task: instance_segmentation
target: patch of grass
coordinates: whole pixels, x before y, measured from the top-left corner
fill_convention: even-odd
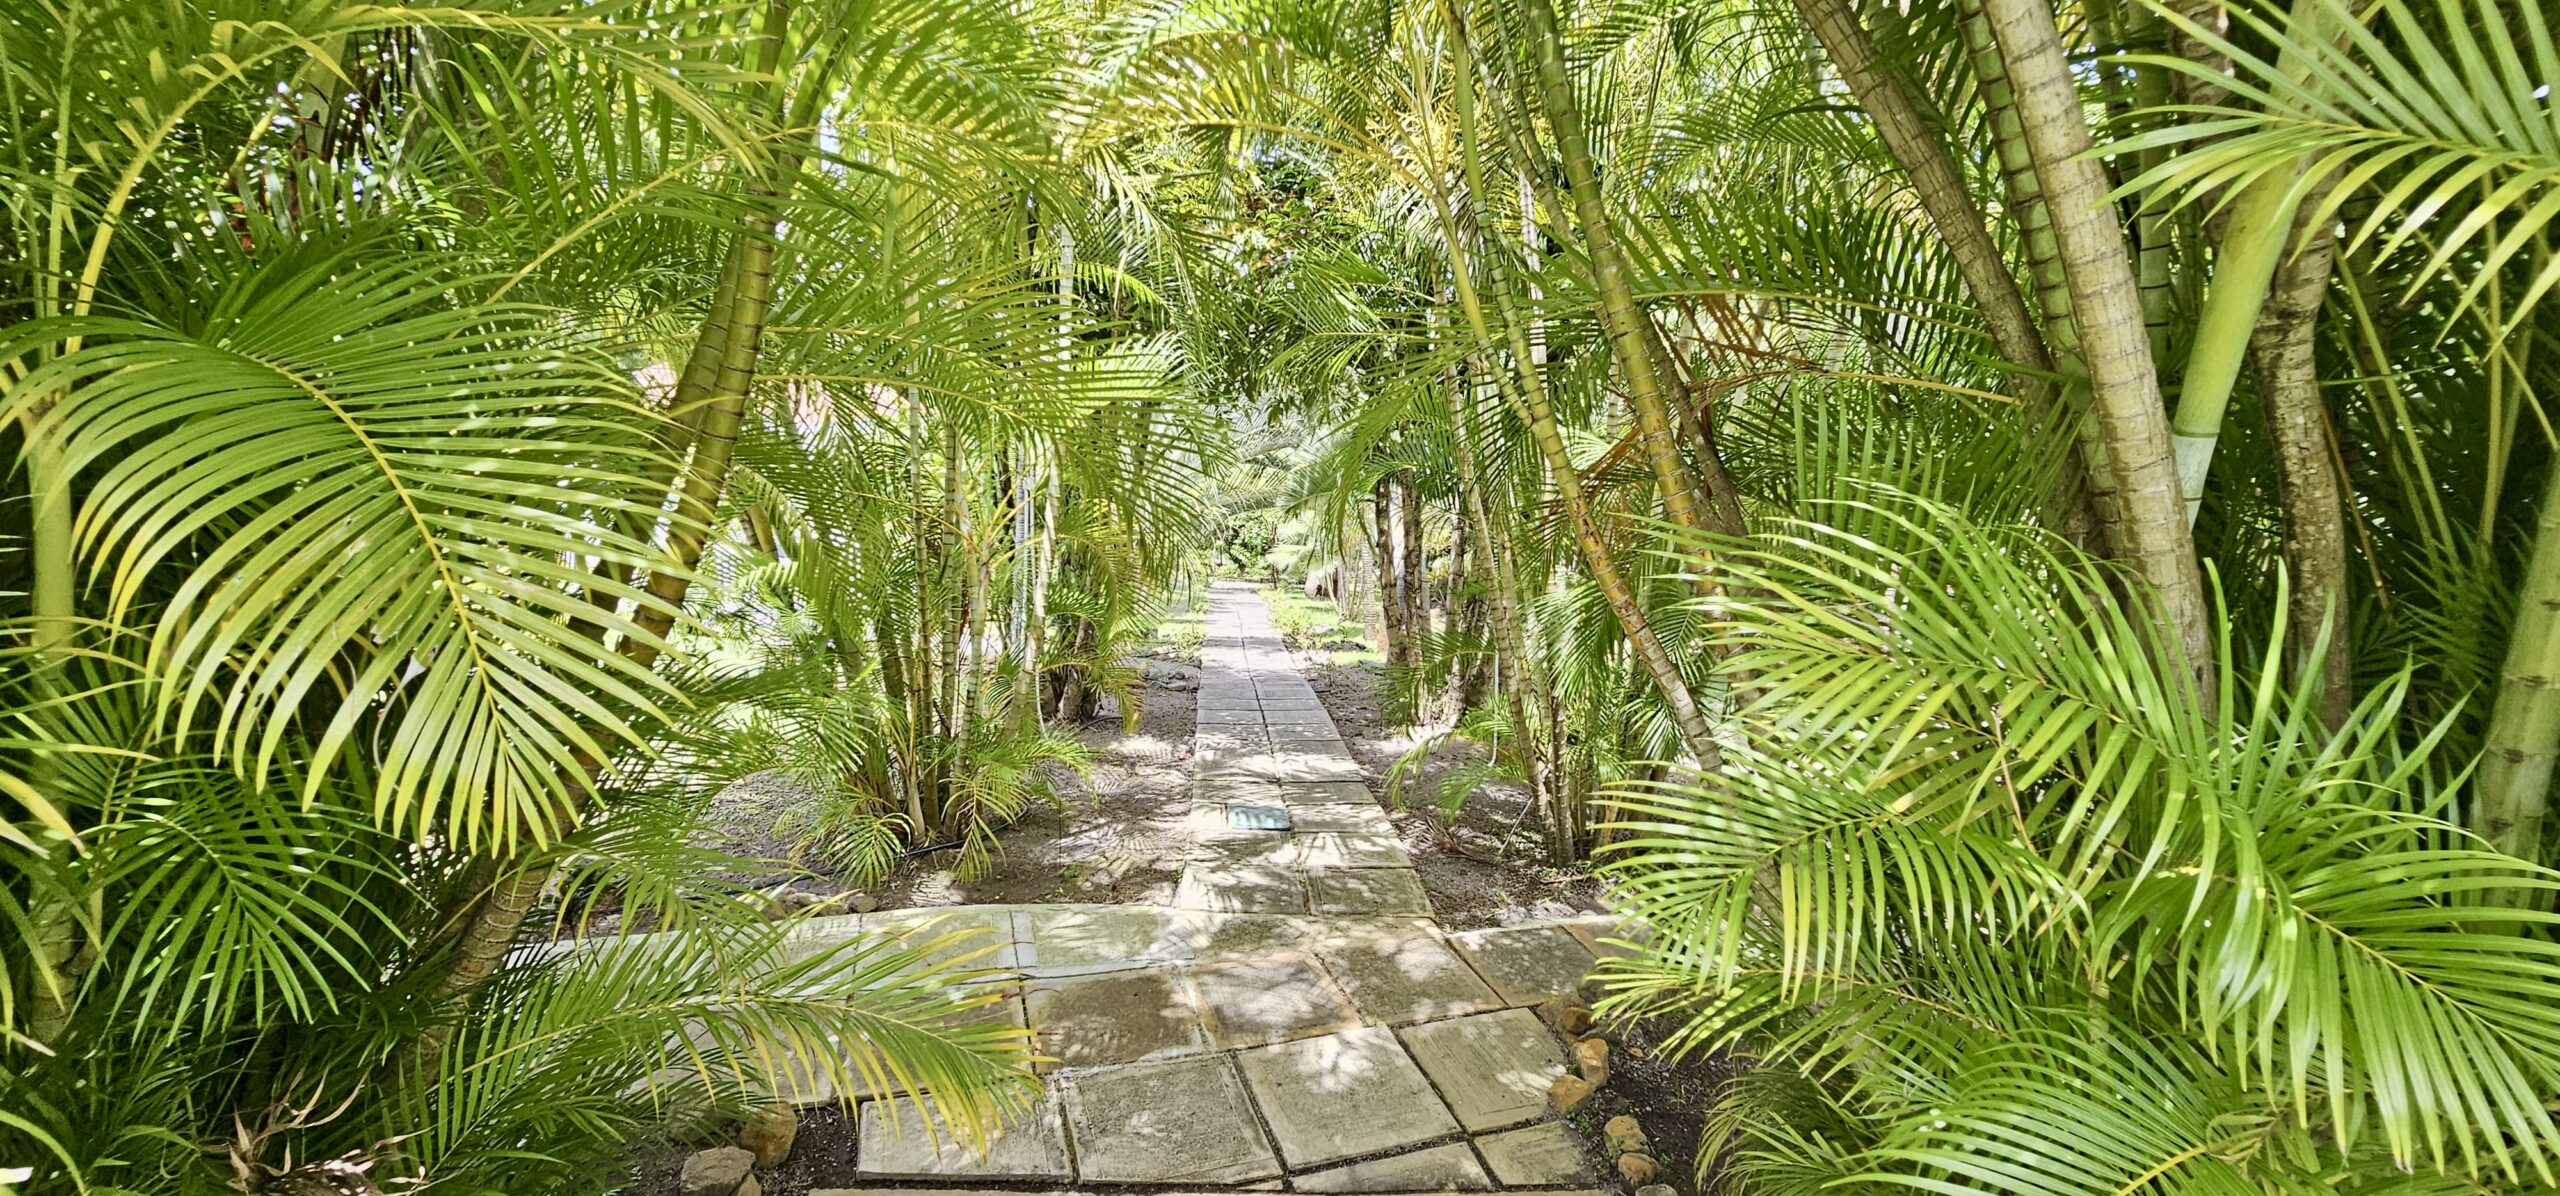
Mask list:
[[[1259,591],[1270,607],[1275,627],[1288,647],[1319,656],[1319,663],[1336,667],[1383,663],[1383,654],[1368,638],[1367,629],[1359,619],[1344,619],[1329,600],[1310,598],[1298,591],[1281,587],[1264,587]]]
[[[1148,637],[1150,648],[1170,648],[1183,661],[1197,665],[1200,648],[1205,639],[1205,610],[1171,611],[1163,617]]]

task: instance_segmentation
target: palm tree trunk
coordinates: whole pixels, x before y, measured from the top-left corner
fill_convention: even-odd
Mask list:
[[[650,575],[645,590],[659,601],[634,616],[642,634],[626,638],[619,647],[624,657],[643,670],[655,662],[709,537],[757,365],[765,319],[771,301],[774,238],[796,160],[776,163],[774,178],[749,185],[755,211],[736,235],[714,295],[729,298],[725,312],[717,302],[707,315],[676,397],[679,412],[699,402],[703,414],[680,490],[668,547],[669,566]],[[439,1000],[451,1002],[468,995],[495,974],[550,879],[550,870],[501,864],[498,877],[471,910],[437,990]],[[788,0],[773,0],[766,12],[760,68],[778,80],[769,87],[769,108],[778,118],[784,102],[778,77],[789,18]],[[450,1023],[431,1025],[414,1040],[406,1060],[413,1067],[433,1069],[455,1029]],[[710,385],[700,396],[688,396],[682,383],[707,377]],[[586,760],[582,791],[604,762]],[[694,371],[696,360],[717,360],[717,370]],[[703,342],[716,342],[717,352],[706,352]]]
[[[1488,638],[1490,613],[1485,591],[1492,583],[1485,541],[1489,532],[1470,516],[1463,497],[1454,512],[1449,601],[1453,638],[1473,648]],[[1452,686],[1455,713],[1460,715],[1482,704],[1491,679],[1490,656],[1482,651],[1471,651],[1456,668]]]
[[[2179,496],[2166,414],[2140,310],[2139,289],[2103,169],[2094,157],[2078,86],[2065,58],[2053,12],[2039,0],[1981,0],[2011,82],[2026,146],[2042,186],[2075,316],[2091,388],[2091,406],[2118,484],[2117,554],[2147,582],[2200,699],[2209,707],[2216,701],[2211,609]]]
[[[941,643],[942,696],[940,724],[947,740],[956,745],[964,740],[968,727],[968,664],[963,657],[963,647],[972,620],[971,579],[967,499],[964,488],[961,439],[956,423],[945,428],[943,451],[943,521],[937,538],[944,594],[957,599],[958,609],[952,613]]]
[[[1487,279],[1496,300],[1502,329],[1498,338],[1476,290],[1467,233],[1441,195],[1434,194],[1449,252],[1454,293],[1476,344],[1508,348],[1514,371],[1486,370],[1497,391],[1529,427],[1533,443],[1546,463],[1578,551],[1628,641],[1633,655],[1661,694],[1686,747],[1704,770],[1720,771],[1722,754],[1681,670],[1653,628],[1591,512],[1577,469],[1567,451],[1524,325],[1510,299],[1506,271],[1497,259],[1488,262]],[[1473,89],[1463,24],[1451,10],[1449,23],[1460,66],[1454,87],[1465,176],[1471,196],[1486,195],[1475,131]],[[1561,863],[1579,858],[1579,812],[1568,795],[1554,794],[1549,812],[1550,855]]]
[[[2002,357],[2022,370],[2012,384],[2031,436],[2072,435],[2056,411],[2053,361],[1999,245],[1992,239],[1947,138],[1896,74],[1880,61],[1872,39],[1845,0],[1797,0],[1797,5],[1846,84],[1876,126],[1879,136],[1911,181],[1916,197],[1951,255]],[[2087,467],[2075,445],[2045,512],[2054,527],[2077,542],[2095,521],[2088,509]]]
[[[2058,417],[2066,420],[2078,443],[2096,542],[2112,551],[2119,543],[2116,474],[2094,422],[2080,407],[2085,400],[2086,367],[2059,246],[2016,103],[2016,92],[1979,0],[1958,0],[1960,33],[1973,72],[1998,161],[2009,208],[2015,218],[2027,260],[2028,276],[2054,370],[2067,382]]]
[[[1382,649],[1388,671],[1387,688],[1382,713],[1391,720],[1411,721],[1408,679],[1397,675],[1406,657],[1409,636],[1401,580],[1397,575],[1402,561],[1394,545],[1395,522],[1392,474],[1381,473],[1373,484],[1369,506],[1371,539],[1378,577],[1376,602],[1383,638]]]
[[[2304,182],[2305,159],[2251,181],[2233,202],[2217,243],[2213,269],[2182,374],[2172,431],[2181,493],[2190,525],[2196,517],[2228,406],[2245,354],[2250,350],[2285,248],[2296,240],[2296,211],[2317,208],[2326,193],[2326,184]],[[2288,26],[2298,35],[2316,34],[2322,8],[2316,0],[2296,0]],[[2304,67],[2290,56],[2280,56],[2277,68],[2289,77],[2300,78]]]
[[[2317,319],[2327,291],[2334,246],[2333,235],[2323,228],[2282,270],[2259,323],[2250,350],[2276,454],[2278,483],[2285,528],[2284,551],[2289,574],[2289,658],[2297,678],[2310,666],[2314,644],[2325,635],[2326,652],[2319,662],[2320,715],[2328,728],[2342,726],[2354,704],[2349,613],[2348,515],[2336,463],[2338,459],[2316,364]]]
[[[1397,511],[1399,560],[1398,573],[1401,599],[1404,606],[1403,620],[1407,629],[1406,668],[1419,670],[1423,660],[1423,641],[1432,630],[1422,516],[1422,498],[1411,469],[1399,471],[1397,482]]]
[[[1705,528],[1707,504],[1696,478],[1679,451],[1668,406],[1667,388],[1645,339],[1650,319],[1636,300],[1626,261],[1618,244],[1564,57],[1564,48],[1551,0],[1526,0],[1524,7],[1539,84],[1540,105],[1555,140],[1591,272],[1601,325],[1617,370],[1625,384],[1643,455],[1656,479],[1667,520],[1686,531]]]
[[[1521,763],[1531,809],[1549,808],[1551,782],[1544,745],[1534,713],[1539,701],[1536,662],[1525,645],[1525,620],[1521,606],[1521,584],[1499,514],[1508,514],[1491,500],[1477,453],[1477,388],[1469,376],[1489,377],[1489,370],[1471,354],[1452,367],[1452,454],[1466,521],[1479,529],[1480,552],[1489,566],[1487,614],[1492,634],[1496,677],[1511,721],[1513,750]]]
[[[2473,829],[2505,853],[2538,863],[2544,861],[2545,824],[2556,756],[2560,756],[2560,461],[2546,466],[2546,478],[2531,555],[2519,588],[2509,646],[2501,668],[2474,787]]]

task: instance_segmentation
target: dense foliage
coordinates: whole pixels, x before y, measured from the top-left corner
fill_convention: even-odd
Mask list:
[[[1008,1093],[1014,1044],[971,1024],[948,942],[810,944],[719,888],[695,829],[720,785],[769,771],[813,794],[809,859],[860,880],[934,847],[983,863],[995,830],[1071,777],[1082,750],[1057,732],[1130,690],[1129,648],[1186,570],[1272,574],[1377,625],[1398,713],[1481,750],[1435,801],[1500,777],[1521,788],[1553,862],[1604,868],[1641,949],[1613,969],[1612,1011],[1672,1018],[1680,1045],[1747,1056],[1699,1164],[1730,1191],[2481,1191],[2553,1186],[2560,1167],[2560,988],[2547,808],[2560,739],[2560,476],[2541,396],[2555,385],[2560,54],[2545,9],[2511,0],[1949,0],[1766,8],[1714,0],[1212,0],[1139,6],[906,0],[478,0],[454,5],[0,0],[0,335],[7,728],[0,759],[0,1164],[39,1190],[606,1189],[632,1141],[706,1121],[787,1083],[933,1088],[962,1122]],[[549,946],[605,908],[632,934],[582,951]]]

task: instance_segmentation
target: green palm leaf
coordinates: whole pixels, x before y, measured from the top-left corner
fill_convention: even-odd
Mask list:
[[[313,754],[326,759],[359,733],[383,745],[374,806],[387,826],[479,844],[555,834],[590,761],[602,759],[626,712],[650,710],[663,688],[570,621],[587,618],[626,638],[645,634],[631,616],[591,606],[572,589],[595,584],[584,566],[598,557],[645,569],[659,564],[650,547],[609,531],[614,513],[655,511],[628,498],[652,452],[633,387],[591,350],[563,339],[536,308],[453,306],[457,278],[374,244],[334,253],[283,254],[239,267],[206,308],[178,320],[94,317],[23,324],[6,344],[11,355],[58,343],[80,344],[8,389],[5,409],[59,440],[73,466],[99,475],[79,513],[78,546],[119,618],[167,590],[151,661],[160,703],[181,727],[208,720],[232,765],[256,777],[276,764],[295,721],[284,714],[315,698],[330,712]],[[647,609],[654,601],[635,587],[610,587],[611,596]]]

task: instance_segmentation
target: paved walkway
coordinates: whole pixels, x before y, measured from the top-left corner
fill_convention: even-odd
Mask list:
[[[1117,1185],[1338,1193],[1594,1188],[1573,1133],[1547,1112],[1547,1087],[1566,1067],[1563,1043],[1530,1007],[1575,990],[1595,959],[1596,920],[1445,934],[1436,923],[1411,863],[1316,696],[1286,655],[1263,602],[1247,585],[1213,585],[1199,705],[1192,843],[1174,906],[1052,905],[905,911],[814,920],[811,937],[977,926],[999,945],[991,964],[1020,979],[997,1012],[1032,1031],[1044,1055],[1042,1098],[982,1150],[967,1150],[887,1100],[862,1100],[854,1172],[865,1183],[1076,1190]],[[887,1189],[820,1189],[825,1196]]]

